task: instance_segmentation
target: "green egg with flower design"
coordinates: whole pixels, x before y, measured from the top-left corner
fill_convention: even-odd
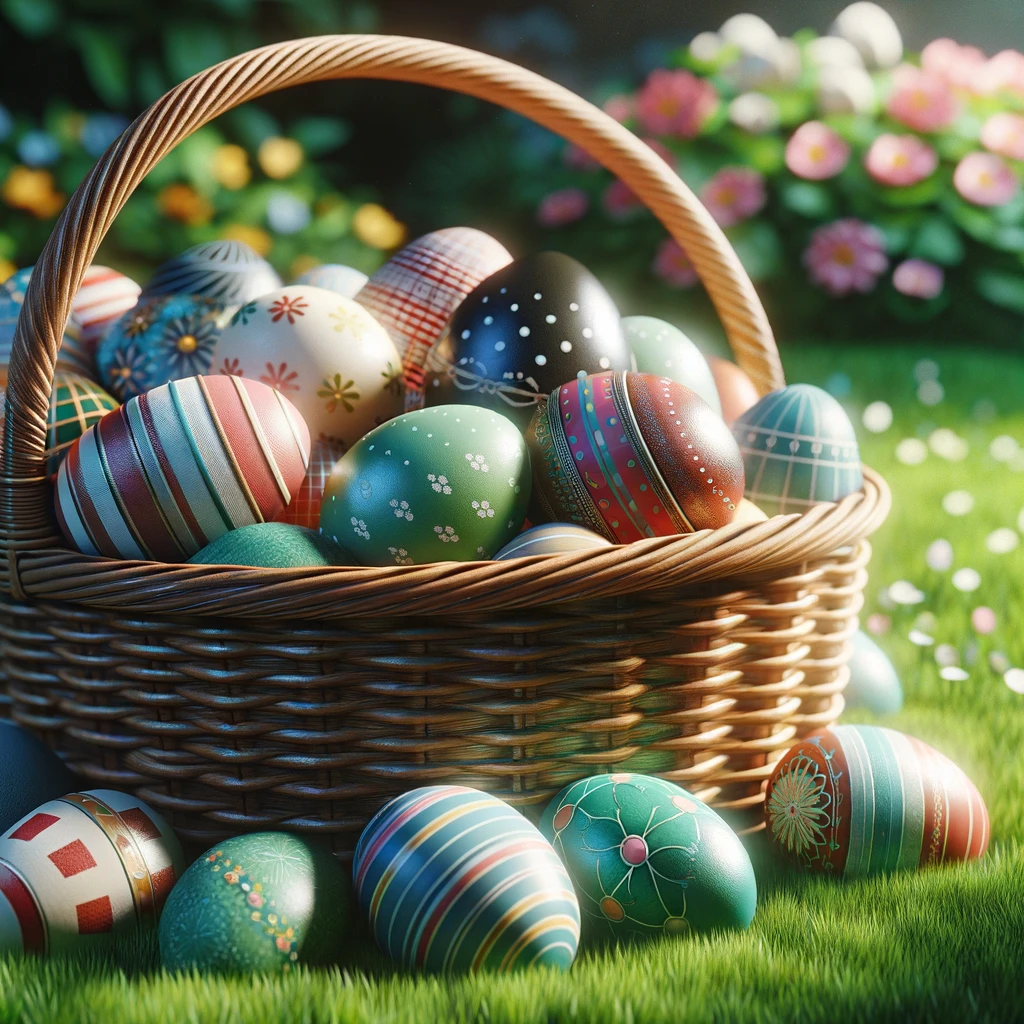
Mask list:
[[[338,961],[351,903],[349,880],[327,846],[287,833],[265,832],[235,837],[211,849],[191,865],[172,890],[161,917],[159,939],[162,963],[167,970],[197,970],[221,973],[287,973],[297,964],[319,965]]]
[[[563,861],[574,885],[586,926],[618,938],[642,938],[748,927],[754,915],[757,897],[756,883],[750,859],[736,835],[720,816],[680,786],[651,776],[623,772],[589,777],[564,788],[549,804],[539,826]]]

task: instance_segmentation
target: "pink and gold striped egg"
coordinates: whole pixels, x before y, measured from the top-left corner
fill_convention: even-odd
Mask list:
[[[130,400],[85,432],[69,451],[58,473],[55,496],[57,519],[69,544],[82,553],[118,558],[181,562],[230,530],[278,517],[302,485],[309,464],[310,440],[307,426],[294,406],[279,391],[247,378],[218,375],[175,380]]]

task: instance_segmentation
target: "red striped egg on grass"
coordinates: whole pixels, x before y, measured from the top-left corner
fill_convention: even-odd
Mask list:
[[[548,805],[541,822],[541,832],[549,839],[566,866],[578,896],[585,923],[618,937],[673,935],[729,928],[747,928],[755,914],[757,894],[756,883],[750,859],[736,835],[719,815],[679,786],[654,777],[630,773],[613,773],[583,779],[564,788]]]
[[[297,410],[281,393],[261,383],[234,376],[208,376],[171,382],[134,398],[99,421],[71,447],[58,472],[55,494],[56,517],[69,544],[85,554],[172,562],[183,561],[231,529],[275,518],[283,512],[306,475],[310,450],[309,431]]]
[[[768,782],[765,803],[766,825],[774,847],[783,857],[809,869],[848,877],[870,875],[980,857],[987,847],[991,830],[986,806],[975,786],[958,766],[928,745],[912,737],[884,727],[841,725],[802,740],[783,756]]]
[[[570,879],[556,853],[534,825],[513,808],[491,795],[457,785],[418,788],[391,801],[372,819],[360,837],[352,863],[356,899],[381,949],[400,965],[437,972],[508,971],[539,965],[567,971],[576,956],[581,917]]]
[[[532,521],[572,521],[619,543],[725,526],[733,520],[743,493],[743,464],[737,444],[723,420],[693,391],[667,377],[634,372],[606,373],[575,379],[552,392],[548,403],[536,411],[526,435],[531,452],[534,482],[531,516]]]

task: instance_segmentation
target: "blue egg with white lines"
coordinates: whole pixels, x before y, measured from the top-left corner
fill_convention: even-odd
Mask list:
[[[404,967],[446,973],[487,971],[507,972],[537,965],[566,971],[574,960],[579,943],[580,911],[570,878],[552,846],[522,814],[494,796],[461,786],[435,786],[416,789],[390,801],[369,823],[358,841],[352,868],[356,897],[380,948]]]
[[[746,482],[744,496],[762,509],[768,516],[805,511],[816,503],[836,501],[862,488],[863,482],[857,437],[849,417],[838,401],[822,389],[808,384],[792,384],[766,395],[735,422],[733,431],[743,456]]]

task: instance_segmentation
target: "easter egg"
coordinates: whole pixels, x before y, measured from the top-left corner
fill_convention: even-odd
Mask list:
[[[975,786],[952,761],[917,739],[883,727],[842,725],[809,737],[788,750],[775,769],[766,789],[765,812],[768,833],[779,854],[809,869],[847,876],[862,876],[980,857],[987,847],[990,831],[987,809]]]
[[[589,550],[611,546],[609,541],[601,535],[576,524],[568,523],[549,523],[532,527],[519,534],[493,556],[493,561],[541,555],[563,554],[576,551]]]
[[[343,550],[332,541],[311,529],[280,522],[264,522],[250,525],[228,532],[192,556],[188,561],[193,564],[250,566],[255,567],[318,567],[347,564],[350,560]]]
[[[769,515],[803,512],[816,503],[836,501],[862,487],[863,481],[857,440],[851,421],[838,401],[822,389],[806,384],[793,384],[771,393],[738,418],[733,427],[743,458],[746,482],[745,495]]]
[[[74,776],[61,759],[33,734],[13,722],[0,720],[0,751],[4,752],[0,764],[0,833],[4,832],[36,806],[74,790],[76,785]]]
[[[274,290],[239,307],[218,340],[216,367],[222,374],[234,374],[263,382],[287,395],[305,419],[312,436],[348,447],[377,425],[400,413],[404,406],[399,355],[384,329],[356,302],[326,289],[297,284]]]
[[[479,791],[456,785],[418,788],[389,802],[367,825],[358,842],[352,868],[356,898],[381,949],[402,966],[436,972],[511,971],[535,965],[567,970],[575,958],[579,940],[580,910],[567,873],[549,843],[525,817],[499,799]]]
[[[170,295],[202,296],[226,307],[247,302],[281,286],[281,279],[269,263],[244,242],[229,240],[222,240],[196,244],[160,266],[142,291],[142,299]]]
[[[305,478],[289,504],[276,519],[282,522],[315,529],[319,528],[320,514],[324,490],[333,467],[344,454],[345,450],[343,446],[320,440],[313,440],[311,447],[309,462]]]
[[[323,264],[307,271],[295,279],[295,284],[312,286],[332,291],[342,295],[347,298],[354,298],[369,280],[368,275],[351,267],[340,264]]]
[[[577,894],[585,923],[619,937],[673,935],[727,928],[747,928],[756,910],[756,884],[751,862],[741,842],[721,817],[682,788],[657,778],[628,772],[593,776],[565,787],[547,806],[540,828],[564,862]]]
[[[15,272],[0,285],[0,384],[6,385],[15,331],[33,268],[27,267]],[[83,341],[81,325],[73,314],[65,326],[62,342],[58,351],[56,365],[58,369],[67,370],[87,376],[93,376],[91,350]]]
[[[351,448],[334,467],[323,496],[320,529],[366,565],[400,565],[489,559],[522,528],[530,491],[530,459],[521,434],[510,421],[495,412],[469,406],[443,406],[412,411],[375,429]]]
[[[497,409],[524,430],[537,406],[545,403],[549,393],[567,380],[606,370],[625,370],[631,368],[631,358],[615,304],[595,276],[576,260],[558,252],[544,252],[515,261],[481,282],[455,310],[445,336],[431,359],[426,388],[427,405],[461,402]]]
[[[724,526],[731,521],[743,492],[743,465],[736,443],[722,420],[696,393],[668,378],[640,373],[607,372],[574,380],[555,390],[546,406],[538,409],[527,432],[534,477],[532,521],[568,521],[585,526],[618,543]]]
[[[728,425],[733,425],[737,418],[758,402],[760,394],[748,375],[734,363],[727,359],[711,355],[707,360],[713,376],[720,401],[723,418]]]
[[[388,331],[401,356],[403,374],[410,402],[417,402],[423,388],[423,368],[428,353],[440,337],[456,307],[480,282],[511,261],[511,256],[502,245],[486,233],[468,227],[451,227],[432,232],[414,240],[396,253],[371,276],[355,297]]]
[[[156,812],[136,798],[104,789],[66,795],[38,806],[0,837],[0,949],[41,953],[80,952],[103,949],[115,935],[156,922],[166,899],[185,867],[181,846],[169,826]]]
[[[228,973],[289,972],[295,964],[327,964],[339,959],[351,895],[343,871],[327,847],[296,835],[278,832],[263,832],[234,837],[209,850],[189,867],[169,897],[160,923],[159,940],[162,965],[169,971],[197,970]]]
[[[123,274],[108,267],[94,264],[87,267],[72,305],[72,314],[81,326],[82,341],[91,353],[111,325],[125,313],[136,306],[141,289],[138,284]]]
[[[277,517],[282,512],[305,476],[310,446],[308,431],[298,412],[281,393],[258,382],[232,376],[208,376],[172,382],[130,400],[91,428],[71,447],[58,472],[55,494],[56,517],[69,544],[82,553],[119,558],[181,562],[230,530]]]
[[[123,401],[170,381],[209,372],[217,343],[227,316],[225,307],[213,299],[187,295],[170,295],[142,300],[111,326],[96,348],[96,364],[102,384]]]
[[[665,376],[686,386],[696,393],[720,416],[722,409],[714,377],[706,359],[694,343],[683,331],[671,324],[657,318],[648,316],[629,316],[622,319],[622,326],[627,344],[634,358],[634,369],[642,372]]]
[[[889,658],[873,640],[859,629],[852,637],[852,652],[849,664],[850,678],[843,694],[848,708],[864,707],[876,714],[890,714],[900,710],[903,704],[903,695],[900,680]]]
[[[752,502],[745,498],[738,503],[736,512],[733,521],[735,523],[758,523],[766,521],[769,517],[757,506]]]

